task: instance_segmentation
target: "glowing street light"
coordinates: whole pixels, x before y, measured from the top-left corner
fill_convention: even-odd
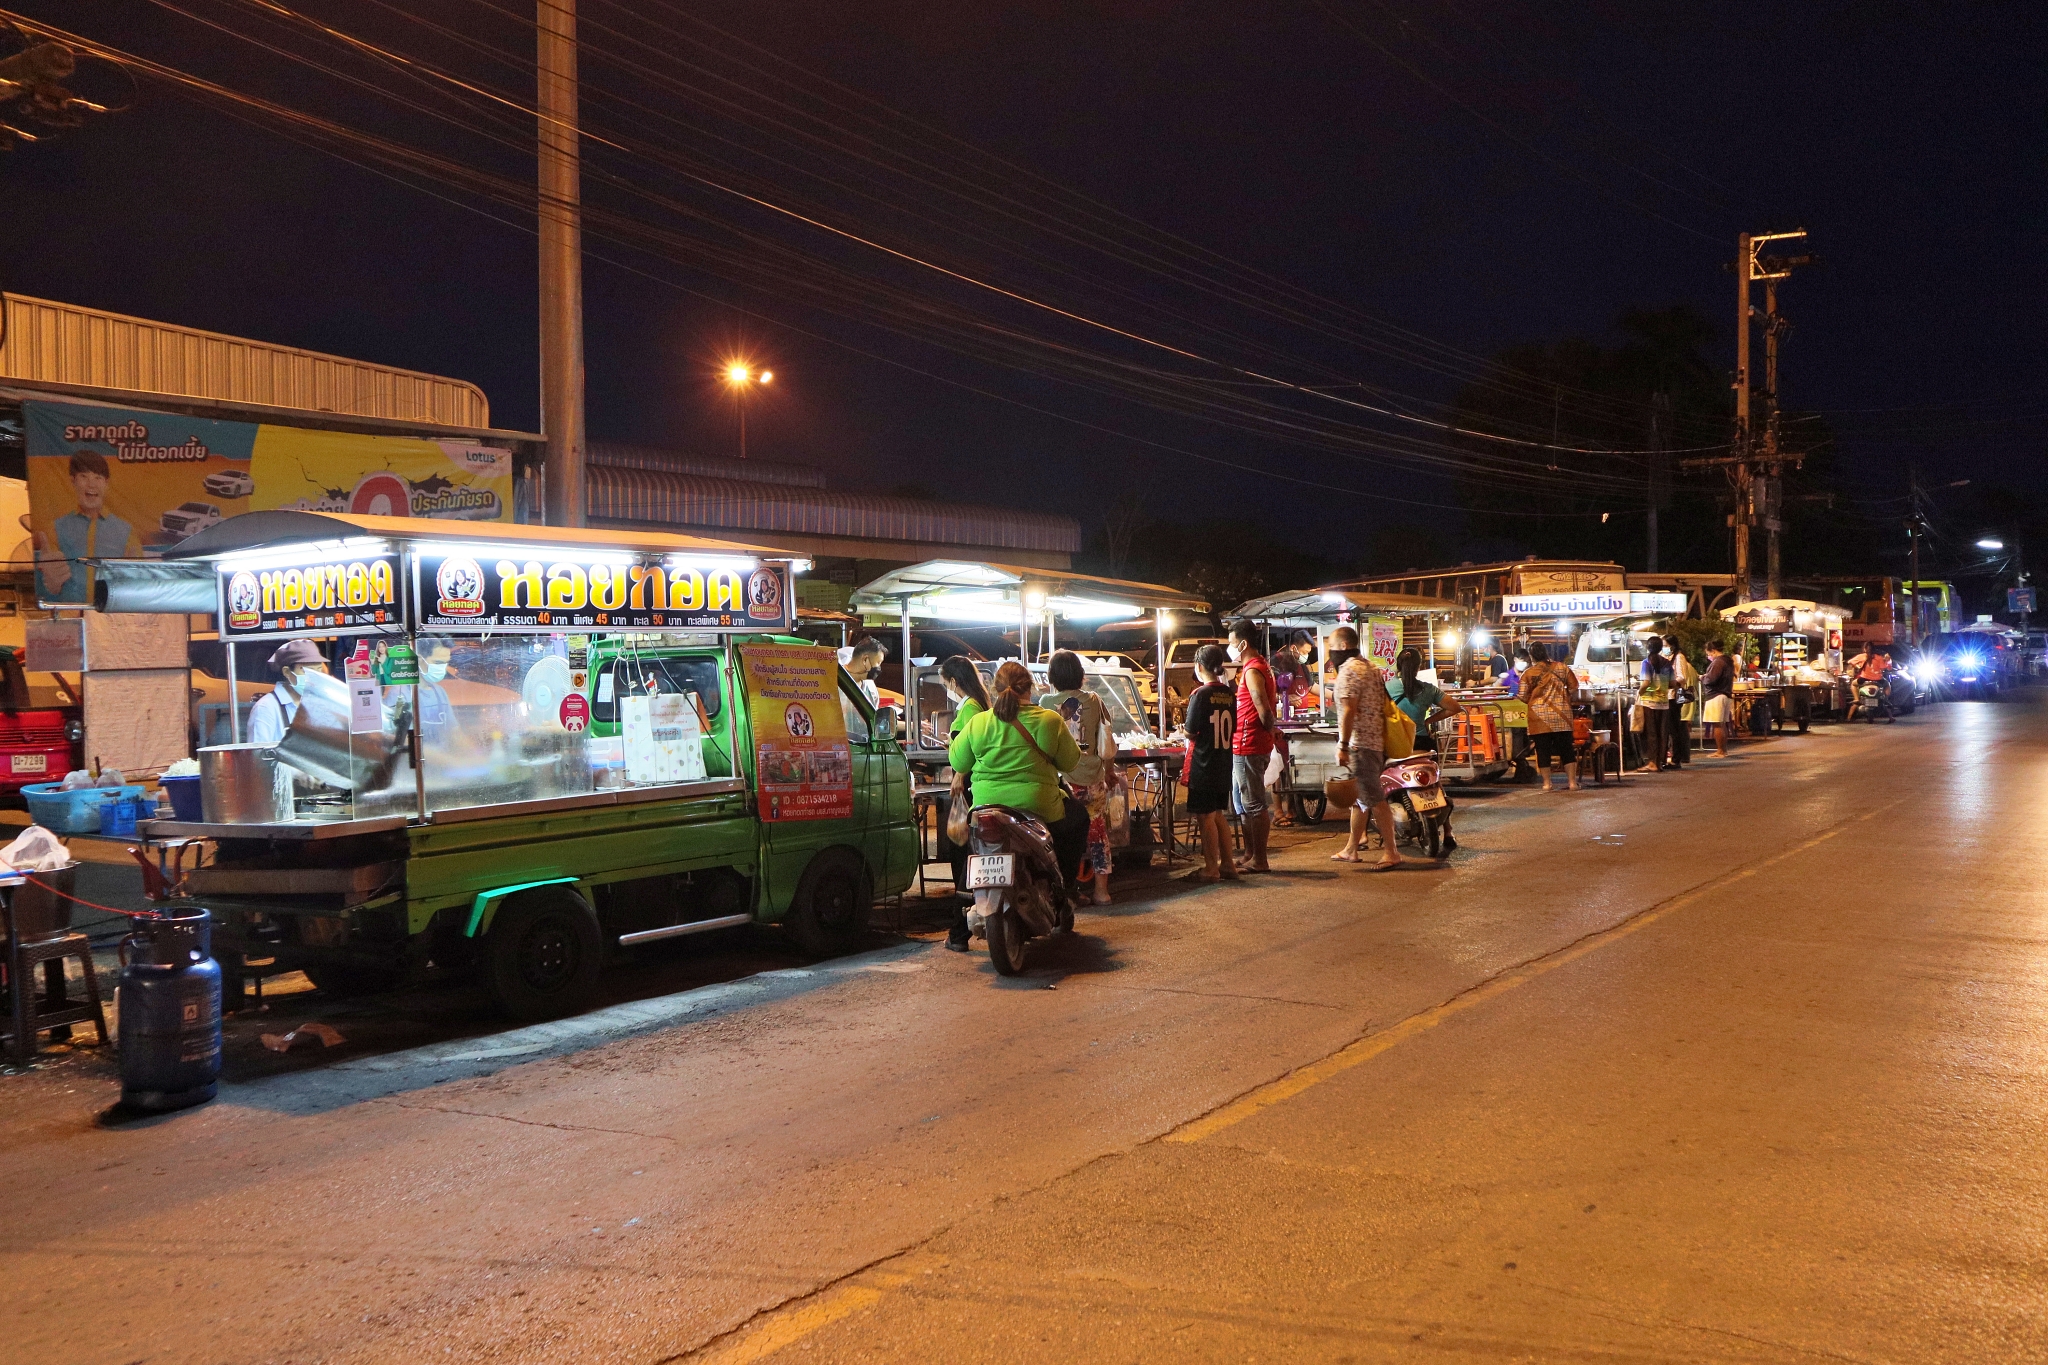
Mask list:
[[[739,458],[744,460],[746,455],[745,397],[751,389],[771,383],[774,373],[766,368],[756,371],[747,362],[735,360],[727,364],[723,376],[733,395],[738,422],[739,442]]]
[[[1988,537],[1978,539],[1975,543],[1978,548],[1993,551],[2003,550],[2005,546],[2003,541],[1997,538]]]

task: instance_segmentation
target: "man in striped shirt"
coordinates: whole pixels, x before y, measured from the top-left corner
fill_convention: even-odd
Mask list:
[[[1339,671],[1335,687],[1338,710],[1339,762],[1349,768],[1358,785],[1357,802],[1349,813],[1349,833],[1343,848],[1331,858],[1336,861],[1357,862],[1368,819],[1380,832],[1383,856],[1368,869],[1378,873],[1398,866],[1403,862],[1398,852],[1392,812],[1382,786],[1381,771],[1384,764],[1386,712],[1390,704],[1383,674],[1361,654],[1348,659]],[[1357,634],[1352,627],[1340,626],[1331,634],[1332,651],[1357,649]]]

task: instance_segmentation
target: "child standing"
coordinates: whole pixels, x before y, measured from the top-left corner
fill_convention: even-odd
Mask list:
[[[1195,816],[1201,833],[1204,858],[1203,881],[1241,880],[1230,851],[1228,819],[1232,793],[1233,749],[1236,703],[1235,690],[1221,681],[1228,657],[1221,646],[1210,644],[1197,651],[1193,665],[1199,685],[1190,696],[1182,728],[1189,742],[1183,773],[1189,812]]]

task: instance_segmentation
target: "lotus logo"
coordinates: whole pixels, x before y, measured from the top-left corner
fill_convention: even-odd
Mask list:
[[[443,561],[436,573],[436,585],[438,597],[438,613],[443,616],[472,617],[483,615],[485,606],[483,597],[484,583],[482,570],[475,560],[461,557],[452,557]]]

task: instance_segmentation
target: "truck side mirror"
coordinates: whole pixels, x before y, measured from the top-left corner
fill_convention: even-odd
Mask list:
[[[891,705],[886,705],[878,708],[876,713],[875,732],[880,737],[896,737],[900,720],[897,708]]]

